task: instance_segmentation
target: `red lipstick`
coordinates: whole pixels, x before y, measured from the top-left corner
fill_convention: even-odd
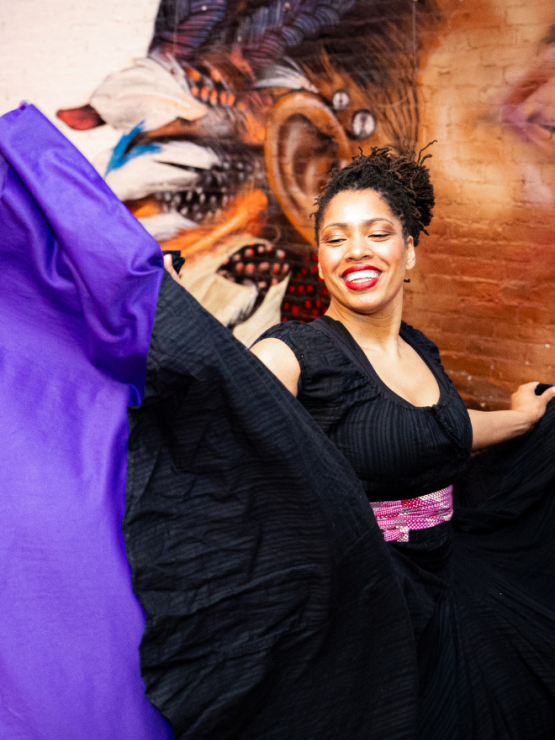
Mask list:
[[[369,289],[376,285],[381,275],[381,271],[377,268],[371,265],[358,265],[347,268],[341,275],[341,277],[349,289],[356,291],[361,291]],[[360,273],[362,272],[375,273],[371,275],[359,276],[355,277],[356,273]],[[353,275],[353,279],[349,280],[349,275]]]

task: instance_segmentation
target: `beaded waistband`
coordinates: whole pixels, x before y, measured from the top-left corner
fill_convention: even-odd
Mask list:
[[[419,530],[433,527],[452,518],[453,512],[453,486],[451,485],[446,488],[423,496],[403,500],[374,502],[370,502],[372,508],[378,524],[384,535],[385,541],[409,542],[409,530]]]

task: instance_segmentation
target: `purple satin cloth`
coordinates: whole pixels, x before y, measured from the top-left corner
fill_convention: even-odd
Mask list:
[[[0,739],[5,740],[160,740],[172,737],[168,726],[144,696],[137,655],[145,618],[134,595],[121,532],[126,474],[127,405],[140,403],[145,378],[147,350],[163,268],[160,249],[82,156],[33,106],[26,106],[0,118],[0,257]]]

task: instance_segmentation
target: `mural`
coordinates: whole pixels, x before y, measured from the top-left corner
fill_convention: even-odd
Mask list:
[[[314,198],[332,168],[346,164],[362,147],[390,145],[399,152],[414,151],[436,138],[431,165],[438,203],[430,234],[419,247],[417,271],[407,290],[406,317],[438,342],[447,367],[469,405],[494,408],[506,405],[510,388],[528,380],[553,381],[555,368],[554,233],[555,137],[555,11],[539,0],[161,0],[147,57],[109,76],[82,107],[58,111],[59,118],[76,131],[107,125],[122,133],[117,146],[96,164],[116,193],[164,248],[186,258],[180,274],[183,284],[244,343],[249,344],[268,326],[290,318],[309,320],[326,310],[326,291],[318,280],[311,219]]]
[[[417,36],[430,16],[428,7],[409,0],[306,0],[232,3],[225,0],[161,0],[148,57],[107,78],[84,107],[57,112],[60,119],[79,131],[106,124],[122,131],[120,142],[99,166],[110,186],[166,250],[178,250],[186,260],[180,272],[183,284],[242,341],[249,344],[267,327],[285,318],[309,319],[326,310],[326,290],[318,280],[311,214],[315,197],[332,168],[345,165],[365,145],[390,144],[399,151],[414,150],[417,138],[416,69]],[[357,53],[353,54],[352,39],[357,38]]]

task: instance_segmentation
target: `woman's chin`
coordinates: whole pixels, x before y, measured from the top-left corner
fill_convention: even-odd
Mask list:
[[[336,301],[336,305],[340,304],[342,312],[346,310],[358,315],[372,315],[381,311],[385,306],[385,302],[372,295],[368,293],[359,293],[355,295],[342,296],[341,300]]]

